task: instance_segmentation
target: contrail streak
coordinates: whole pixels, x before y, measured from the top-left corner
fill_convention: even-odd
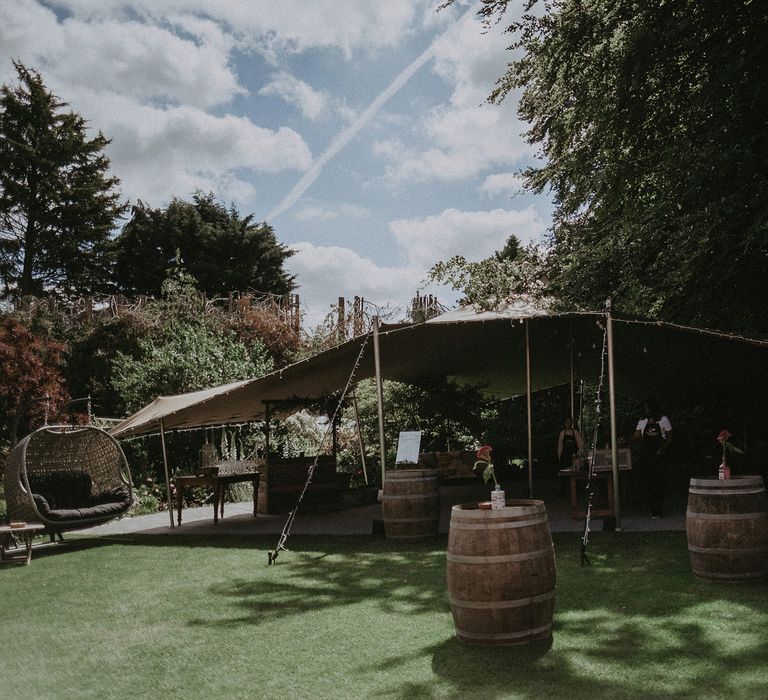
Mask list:
[[[357,119],[354,123],[337,135],[326,150],[294,186],[285,198],[267,215],[266,220],[270,221],[282,214],[294,204],[314,182],[318,178],[326,164],[358,134],[361,130],[390,98],[398,92],[420,67],[433,57],[438,36],[429,47],[399,74]]]

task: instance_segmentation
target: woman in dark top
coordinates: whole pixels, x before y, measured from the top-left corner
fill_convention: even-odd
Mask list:
[[[584,452],[584,442],[582,437],[578,431],[573,426],[572,418],[569,417],[564,420],[564,427],[560,432],[558,438],[558,461],[559,469],[569,469],[581,466],[577,456]]]

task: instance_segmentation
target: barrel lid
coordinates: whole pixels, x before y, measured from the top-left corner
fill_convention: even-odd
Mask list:
[[[522,499],[518,500],[507,500],[505,507],[500,509],[480,509],[477,502],[472,502],[452,506],[452,517],[464,518],[471,517],[498,518],[507,518],[511,516],[530,515],[546,512],[544,501],[531,499]]]
[[[742,488],[746,486],[764,486],[763,477],[759,475],[735,475],[727,479],[721,479],[705,477],[694,477],[690,479],[690,486],[714,488],[726,489],[731,488]]]

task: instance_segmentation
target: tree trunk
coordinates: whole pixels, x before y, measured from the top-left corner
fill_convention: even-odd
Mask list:
[[[23,262],[22,273],[19,284],[19,297],[21,298],[33,293],[33,278],[34,260],[36,248],[36,238],[35,223],[32,217],[28,217],[24,241],[24,258]]]

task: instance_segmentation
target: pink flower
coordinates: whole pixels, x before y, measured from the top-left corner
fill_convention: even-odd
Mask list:
[[[477,451],[477,459],[480,461],[491,462],[491,457],[492,447],[489,445],[482,445]]]
[[[727,442],[732,435],[728,429],[724,429],[718,434],[717,439],[721,444]]]

